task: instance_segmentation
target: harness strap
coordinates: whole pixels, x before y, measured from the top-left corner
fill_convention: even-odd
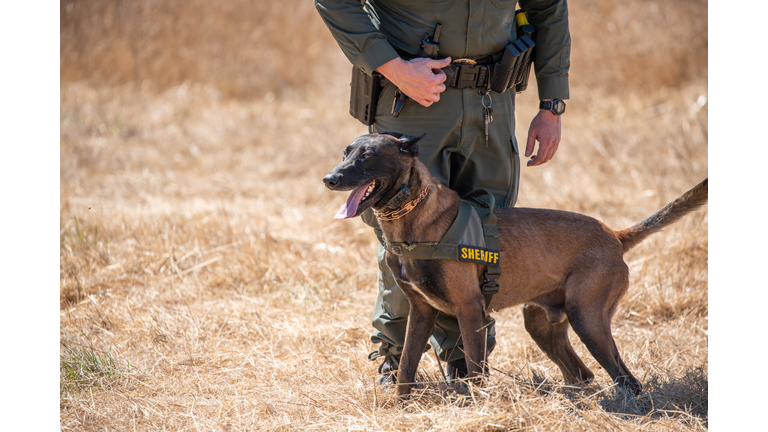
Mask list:
[[[387,250],[399,256],[411,259],[416,259],[427,260],[438,259],[459,260],[459,255],[458,248],[460,240],[469,220],[472,209],[470,205],[462,203],[459,207],[458,213],[454,221],[442,238],[439,242],[416,242],[412,243],[402,242],[391,242],[385,239],[380,239],[380,241]]]
[[[492,250],[500,251],[500,245],[497,222],[498,218],[493,212],[495,205],[495,199],[493,195],[484,190],[475,190],[464,196],[464,199],[470,198],[479,203],[480,205],[475,207],[482,221],[483,231],[486,248]],[[499,285],[498,280],[501,274],[501,270],[498,264],[494,265],[489,263],[483,275],[484,279],[480,286],[486,301],[486,307],[489,305],[493,295],[499,292]],[[488,197],[488,202],[481,200],[481,197]]]
[[[497,223],[498,219],[492,210],[495,206],[495,198],[487,190],[481,189],[471,192],[463,197],[456,218],[443,237],[439,242],[391,242],[382,236],[378,238],[386,250],[400,257],[424,260],[443,259],[475,262],[486,266],[480,286],[486,302],[486,306],[490,304],[492,296],[499,291],[498,279],[502,275],[498,261],[500,246]],[[461,245],[461,240],[474,208],[477,212],[482,224],[483,236],[485,247],[480,249],[483,254],[483,259],[462,257],[468,250],[476,247]],[[494,259],[488,259],[488,251],[491,255],[495,255]]]

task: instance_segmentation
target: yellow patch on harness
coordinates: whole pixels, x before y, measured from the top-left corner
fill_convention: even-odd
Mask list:
[[[461,261],[472,262],[482,264],[498,266],[499,264],[499,252],[474,246],[459,245],[459,260]]]

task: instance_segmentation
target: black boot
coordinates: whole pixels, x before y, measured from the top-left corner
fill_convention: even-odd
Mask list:
[[[446,374],[449,382],[454,380],[467,378],[468,374],[468,369],[466,360],[463,358],[446,363]],[[483,369],[483,374],[488,375],[488,365],[486,364]]]
[[[399,357],[392,355],[386,355],[385,359],[379,367],[378,371],[382,376],[377,380],[377,384],[384,385],[388,385],[395,384],[395,374],[398,368],[399,362]]]
[[[468,370],[465,358],[460,359],[448,362],[446,368],[446,374],[449,382],[458,379],[462,379],[468,377]]]

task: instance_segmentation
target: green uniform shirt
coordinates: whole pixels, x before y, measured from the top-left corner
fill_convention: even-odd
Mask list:
[[[439,58],[479,58],[500,52],[515,38],[514,13],[516,1],[502,0],[417,1],[411,0],[368,0],[364,7],[359,0],[314,0],[317,9],[347,58],[370,75],[375,69],[398,56],[397,49],[415,56],[425,32],[432,36],[436,23],[442,24]],[[526,12],[529,22],[535,26],[535,40],[536,46],[534,64],[540,99],[569,98],[568,74],[570,51],[567,4],[565,0],[546,1],[520,0],[520,7]]]

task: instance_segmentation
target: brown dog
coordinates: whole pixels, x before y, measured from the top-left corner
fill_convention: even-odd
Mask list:
[[[611,333],[611,321],[619,301],[629,288],[628,269],[622,254],[649,236],[707,202],[707,179],[645,221],[622,231],[615,231],[591,217],[563,211],[522,208],[497,209],[501,267],[500,290],[487,306],[479,286],[485,266],[461,261],[407,259],[388,251],[385,259],[410,304],[405,344],[397,375],[398,393],[401,397],[409,394],[422,353],[431,333],[438,310],[456,316],[460,327],[470,377],[481,377],[486,359],[484,323],[484,314],[524,303],[525,327],[536,343],[558,366],[568,382],[576,383],[592,379],[594,375],[584,364],[570,345],[567,333],[570,325],[594,357],[620,386],[639,394],[643,387],[623,363]],[[354,217],[371,207],[379,214],[379,222],[388,242],[439,242],[457,215],[460,200],[458,194],[441,184],[417,158],[419,137],[394,134],[365,135],[358,138],[344,150],[344,161],[322,179],[330,190],[352,191],[336,218]],[[400,217],[391,220],[380,217],[405,184],[420,197],[404,204],[396,211]]]

